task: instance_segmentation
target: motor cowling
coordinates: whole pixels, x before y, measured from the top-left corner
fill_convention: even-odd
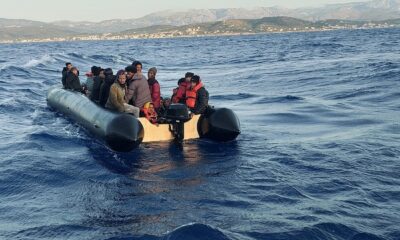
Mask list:
[[[165,117],[167,120],[177,122],[177,121],[182,122],[186,122],[190,120],[191,119],[189,110],[187,106],[183,104],[171,104],[167,110],[166,113]]]
[[[166,120],[170,125],[170,130],[173,134],[175,138],[176,141],[180,143],[184,140],[184,123],[190,120],[191,116],[189,110],[187,106],[183,104],[171,104],[167,110],[165,116]]]

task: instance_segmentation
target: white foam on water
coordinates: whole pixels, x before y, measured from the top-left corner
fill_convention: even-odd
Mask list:
[[[5,69],[11,66],[9,63],[3,63],[5,64],[0,64],[0,71]]]
[[[41,57],[37,59],[33,59],[29,60],[26,64],[22,65],[25,67],[34,67],[44,63],[50,62],[54,62],[56,61],[53,57],[48,54],[46,54]]]

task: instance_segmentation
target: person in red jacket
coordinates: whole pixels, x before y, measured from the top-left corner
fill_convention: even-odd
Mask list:
[[[185,81],[182,81],[182,79],[179,80],[178,85],[179,87],[175,89],[174,90],[172,98],[172,103],[185,103],[186,97],[186,92],[189,88],[190,89],[191,84],[190,82],[194,74],[190,72],[189,72],[185,74]]]
[[[152,102],[156,111],[159,112],[161,105],[161,98],[160,85],[158,81],[156,79],[157,70],[155,67],[148,69],[148,83],[151,95]]]
[[[185,78],[181,78],[180,80],[179,78],[177,85],[179,86],[174,89],[173,88],[173,93],[171,97],[171,102],[174,103],[184,103],[184,94],[182,93],[187,93],[183,90],[187,88],[186,87]],[[178,94],[178,90],[179,92],[179,97]]]

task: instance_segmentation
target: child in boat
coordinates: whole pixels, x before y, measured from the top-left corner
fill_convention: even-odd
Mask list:
[[[142,111],[144,115],[145,118],[149,120],[152,124],[157,124],[158,122],[158,116],[156,110],[155,112],[154,104],[150,102],[146,102],[148,103],[145,103],[142,109]]]

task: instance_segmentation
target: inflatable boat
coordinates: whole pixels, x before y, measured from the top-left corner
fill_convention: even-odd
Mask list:
[[[185,140],[201,138],[208,138],[217,141],[225,142],[235,140],[240,133],[240,122],[236,115],[232,110],[225,108],[210,109],[207,114],[191,116],[186,106],[182,104],[172,104],[167,111],[164,119],[163,124],[154,125],[145,118],[137,118],[131,114],[113,112],[103,108],[90,100],[85,95],[58,87],[53,87],[49,89],[47,96],[47,102],[50,107],[63,114],[69,118],[75,121],[97,137],[105,141],[110,148],[116,151],[127,152],[132,150],[142,143],[168,141],[177,141],[181,142]]]

